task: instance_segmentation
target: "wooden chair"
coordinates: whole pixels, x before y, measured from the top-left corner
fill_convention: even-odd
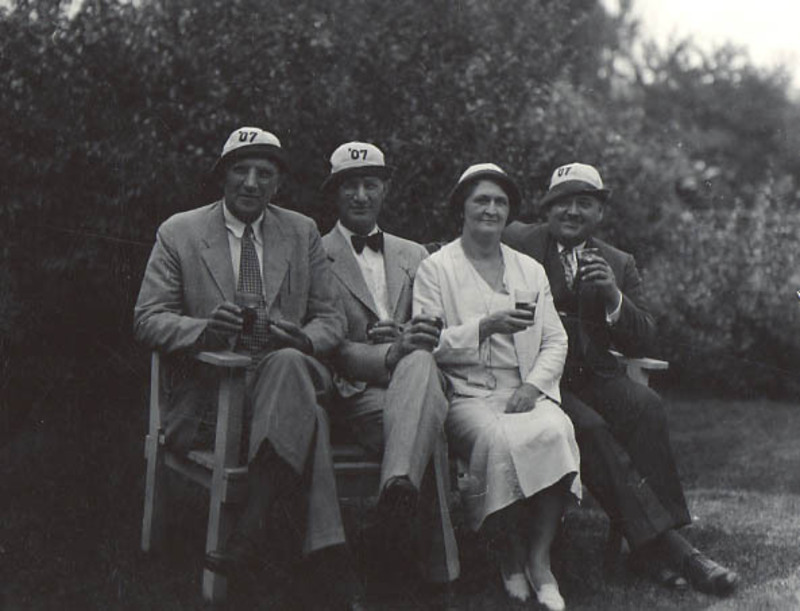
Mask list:
[[[166,508],[166,468],[172,469],[209,490],[209,514],[205,550],[212,551],[226,541],[236,517],[236,505],[246,498],[247,467],[239,465],[245,371],[251,360],[249,357],[229,352],[201,352],[196,355],[196,359],[219,369],[219,379],[215,444],[213,451],[191,451],[186,457],[169,452],[165,445],[165,436],[161,421],[161,407],[166,398],[162,380],[161,354],[153,352],[151,358],[149,428],[145,444],[146,472],[145,497],[141,547],[144,552],[156,551],[163,540]],[[202,583],[203,598],[210,602],[222,602],[226,597],[226,578],[204,568]]]
[[[201,485],[209,491],[209,514],[205,550],[215,550],[226,541],[234,524],[240,505],[247,495],[247,467],[239,464],[241,438],[245,372],[251,361],[249,357],[229,352],[201,352],[194,358],[219,369],[215,445],[213,451],[192,451],[185,457],[170,452],[165,446],[165,436],[161,421],[161,407],[166,398],[161,380],[163,373],[161,355],[153,351],[151,358],[149,428],[145,445],[146,471],[145,498],[141,545],[144,553],[156,550],[164,535],[166,467]],[[334,444],[332,451],[337,481],[337,490],[341,499],[361,499],[377,495],[381,465],[355,443]],[[208,602],[224,602],[227,592],[226,578],[204,568],[202,583],[203,596]],[[434,481],[441,498],[449,498],[448,460],[446,443],[443,438],[437,446],[434,457],[438,467]],[[440,581],[451,581],[458,576],[459,562],[455,540],[445,538],[441,546],[444,552],[444,574],[433,577]],[[441,512],[437,517],[449,526],[449,513]]]

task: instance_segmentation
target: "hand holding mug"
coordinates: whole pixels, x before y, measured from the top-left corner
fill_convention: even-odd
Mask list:
[[[514,291],[515,309],[518,312],[517,317],[533,320],[535,313],[537,303],[536,298],[536,294],[534,291],[523,289],[518,289]]]

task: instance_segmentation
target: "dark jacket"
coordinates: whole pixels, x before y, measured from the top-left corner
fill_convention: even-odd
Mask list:
[[[506,244],[534,258],[544,266],[548,276],[556,308],[559,312],[570,339],[570,346],[567,362],[567,369],[587,367],[597,375],[610,376],[622,373],[620,366],[609,350],[613,348],[628,356],[642,356],[651,350],[655,332],[655,321],[647,308],[641,280],[633,256],[618,249],[596,238],[590,238],[585,246],[597,248],[613,270],[617,284],[623,295],[620,317],[613,326],[607,324],[604,304],[601,296],[595,288],[579,287],[576,292],[568,288],[556,241],[550,234],[546,224],[530,225],[514,221],[504,230],[503,240]]]

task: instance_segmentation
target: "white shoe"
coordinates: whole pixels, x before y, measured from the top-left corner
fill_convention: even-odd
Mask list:
[[[525,603],[531,596],[531,591],[526,576],[522,573],[515,573],[509,576],[505,575],[501,570],[501,574],[504,586],[507,593],[511,598]]]
[[[565,611],[565,602],[559,591],[558,586],[552,583],[542,585],[541,589],[535,590],[538,602],[550,611]]]
[[[527,566],[525,567],[525,575],[531,587],[535,593],[537,599],[540,604],[550,611],[564,611],[566,607],[565,602],[560,593],[557,583],[544,583],[541,587],[537,588],[531,576]]]

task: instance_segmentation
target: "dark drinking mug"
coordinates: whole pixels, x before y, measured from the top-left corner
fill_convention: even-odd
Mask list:
[[[258,308],[261,298],[260,294],[237,291],[235,295],[235,302],[242,310],[241,314],[243,319],[242,334],[247,335],[253,334],[257,317]]]
[[[530,313],[530,319],[533,319],[535,314],[536,302],[536,296],[534,292],[529,290],[515,290],[514,293],[515,305],[515,309],[519,310],[523,310]]]

